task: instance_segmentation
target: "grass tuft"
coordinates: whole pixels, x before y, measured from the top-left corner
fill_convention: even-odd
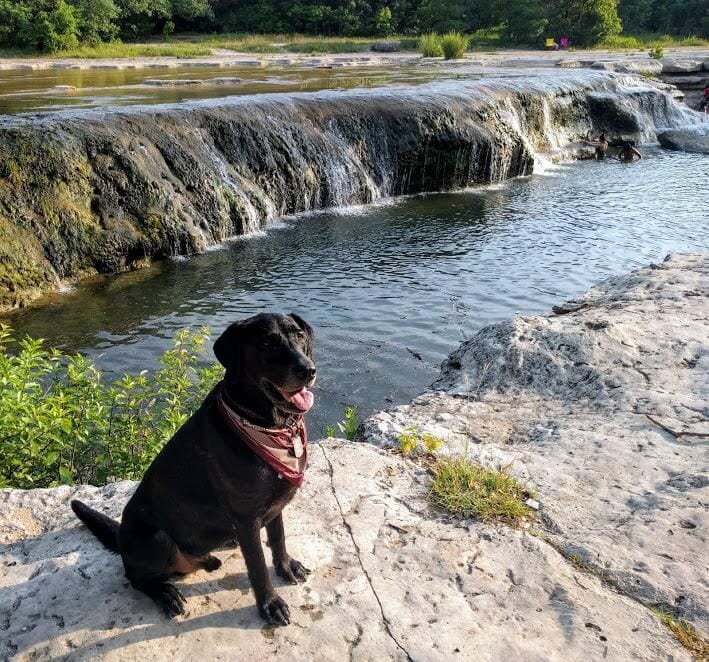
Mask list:
[[[468,38],[459,32],[452,31],[443,36],[441,43],[444,56],[446,60],[463,58],[468,47]]]
[[[434,33],[428,33],[420,37],[418,41],[418,49],[423,57],[439,57],[443,56],[443,51],[440,37]]]
[[[464,458],[439,458],[433,468],[434,477],[431,487],[430,497],[433,504],[461,517],[475,517],[488,521],[501,521],[512,524],[531,519],[533,511],[524,503],[530,495],[505,469],[493,471],[472,463]]]
[[[664,626],[671,630],[678,641],[695,656],[697,662],[707,662],[709,659],[709,641],[701,637],[693,626],[684,619],[678,619],[671,613],[660,608],[652,608],[653,612]]]

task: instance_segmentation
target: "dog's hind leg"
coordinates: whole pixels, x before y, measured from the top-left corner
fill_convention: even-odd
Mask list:
[[[135,516],[124,516],[119,533],[119,545],[126,576],[133,587],[151,597],[165,612],[170,618],[185,613],[185,600],[178,588],[168,581],[169,577],[180,570],[173,567],[179,550],[167,532],[154,524],[148,514],[143,512]]]
[[[177,587],[173,584],[167,581],[162,581],[158,579],[148,580],[134,580],[129,577],[132,586],[150,597],[165,611],[166,615],[170,618],[185,614],[185,598]]]

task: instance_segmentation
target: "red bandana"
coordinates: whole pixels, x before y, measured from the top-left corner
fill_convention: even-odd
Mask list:
[[[219,410],[226,423],[248,447],[276,471],[280,478],[284,478],[299,488],[303,482],[304,472],[307,465],[307,432],[303,416],[299,415],[290,427],[279,429],[268,429],[253,425],[237,414],[225,403],[221,389],[216,395]]]

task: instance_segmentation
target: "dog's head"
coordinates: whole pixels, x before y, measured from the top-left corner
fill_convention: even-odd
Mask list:
[[[303,413],[312,407],[314,395],[307,389],[314,384],[316,377],[316,368],[312,358],[314,336],[311,326],[297,315],[292,313],[288,315],[270,314],[260,314],[231,324],[215,342],[214,353],[221,364],[226,368],[228,381],[243,383],[254,386],[265,394],[275,408],[288,413]]]

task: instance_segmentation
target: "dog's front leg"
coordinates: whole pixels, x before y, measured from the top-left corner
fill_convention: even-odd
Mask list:
[[[270,581],[260,538],[261,527],[259,522],[250,522],[238,525],[236,529],[238,542],[245,560],[249,579],[254,591],[259,612],[263,618],[274,624],[281,625],[287,625],[290,621],[290,613],[286,602],[275,593]]]
[[[295,584],[301,581],[306,581],[308,575],[311,571],[304,566],[301,562],[291,558],[287,552],[285,544],[285,537],[282,514],[278,513],[266,526],[268,542],[272,552],[273,562],[275,569],[277,575],[285,580]]]

